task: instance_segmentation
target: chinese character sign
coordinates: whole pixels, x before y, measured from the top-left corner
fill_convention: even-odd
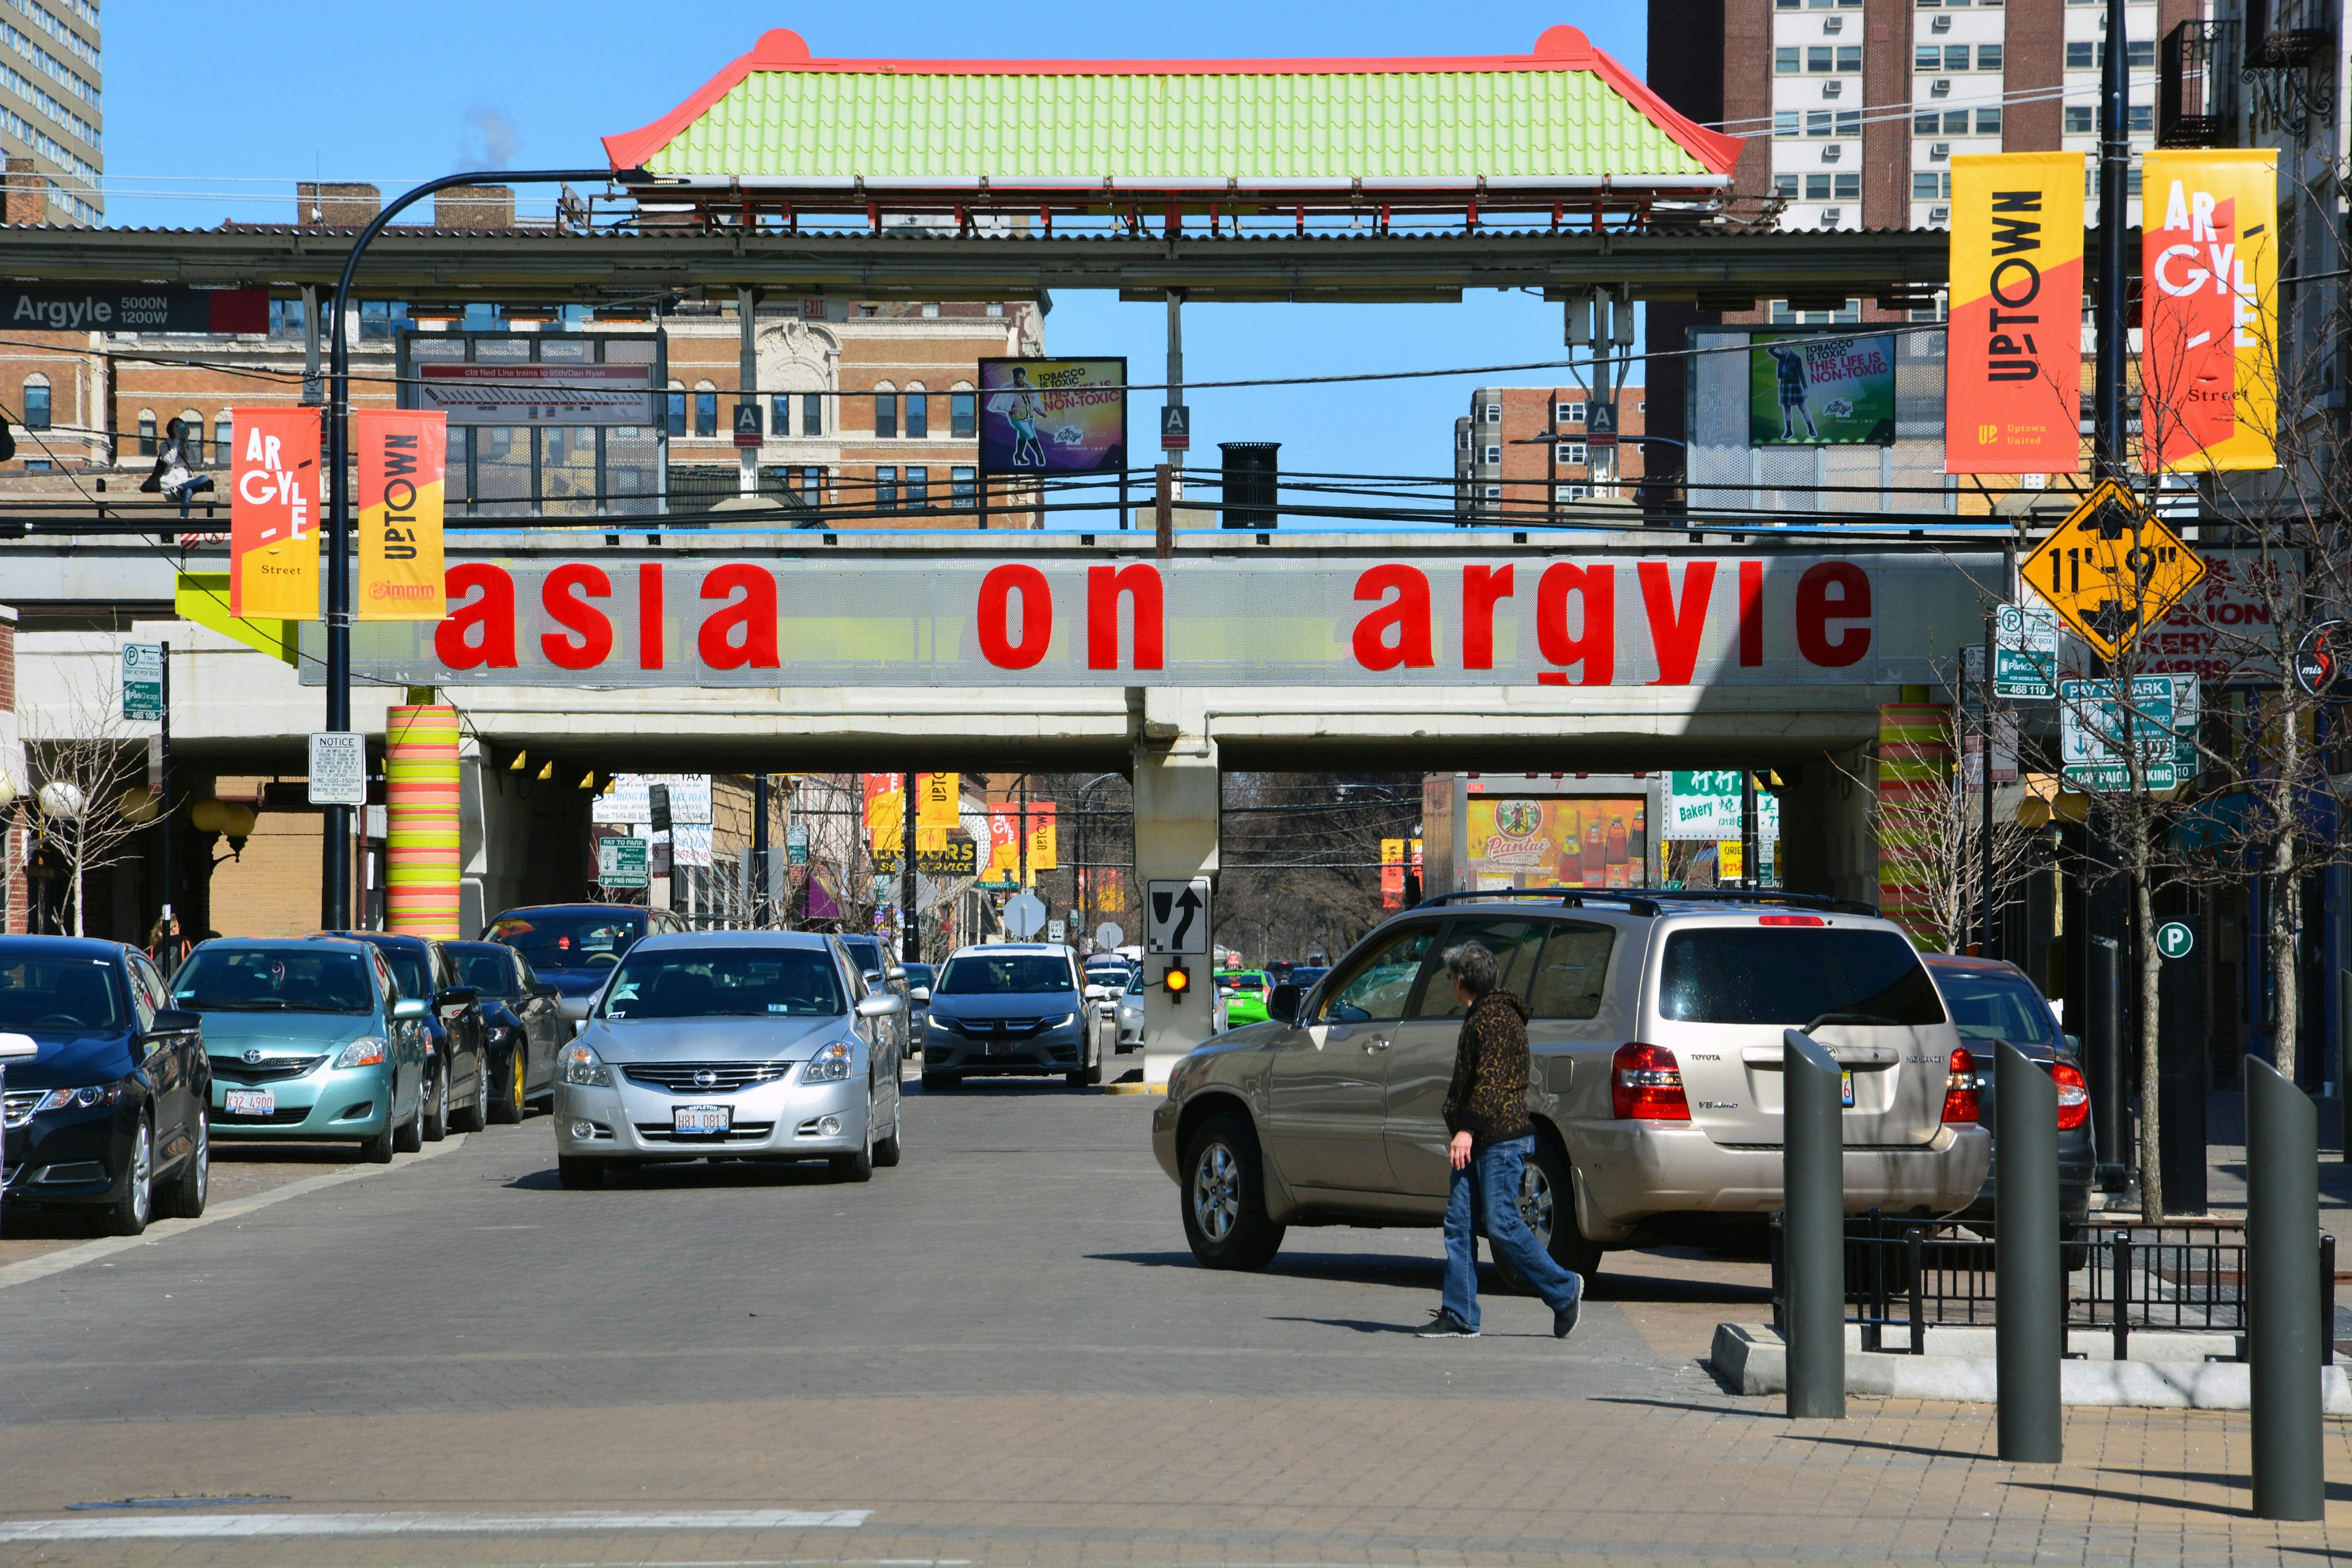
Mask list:
[[[446,609],[443,572],[443,517],[446,469],[446,416],[438,412],[362,410],[352,415],[358,479],[359,575],[355,613],[358,620],[441,620]]]
[[[233,427],[234,466],[231,531],[231,614],[238,617],[312,620],[320,619],[317,521],[320,479],[320,419],[316,409],[236,410]]]
[[[2083,290],[2084,157],[2078,153],[1957,155],[1953,157],[1946,451],[1948,474],[2079,472],[2080,303]]]
[[[2277,185],[2276,155],[2273,150],[2161,150],[2150,151],[2144,159],[2143,249],[2142,453],[2147,469],[2263,469],[2274,467]]]

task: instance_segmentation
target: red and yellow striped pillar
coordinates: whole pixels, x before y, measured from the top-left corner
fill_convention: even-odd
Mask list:
[[[1884,915],[1905,928],[1917,945],[1927,946],[1938,940],[1931,899],[1930,846],[1937,828],[1934,802],[1949,770],[1952,753],[1949,710],[1938,704],[1898,703],[1881,706],[1877,770],[1880,902]]]
[[[443,939],[459,938],[459,721],[457,708],[444,703],[393,707],[387,710],[386,747],[388,826],[386,877],[386,926],[393,932]]]

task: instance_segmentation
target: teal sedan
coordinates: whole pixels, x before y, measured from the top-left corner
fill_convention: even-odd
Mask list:
[[[428,1001],[403,996],[382,955],[365,942],[334,938],[216,939],[199,945],[172,980],[175,1006],[201,1016],[212,1079],[210,1128],[215,1139],[357,1141],[366,1160],[381,1163],[423,1144]]]

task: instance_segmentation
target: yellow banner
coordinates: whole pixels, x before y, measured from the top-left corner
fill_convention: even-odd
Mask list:
[[[315,408],[234,410],[231,536],[231,615],[244,619],[320,620],[318,522],[320,484],[320,419]]]
[[[443,531],[446,476],[446,416],[440,411],[360,410],[352,414],[357,474],[359,563],[354,617],[362,621],[441,621],[446,611],[443,569]]]
[[[1952,186],[1946,452],[1948,474],[2079,472],[2080,310],[2083,291],[2084,156],[2080,153],[1958,154],[1950,159]]]
[[[2151,150],[2143,160],[2142,455],[2148,470],[2264,469],[2274,467],[2278,213],[2276,153],[2269,149]]]
[[[934,773],[916,775],[919,781],[917,820],[919,828],[947,829],[961,826],[960,773]]]

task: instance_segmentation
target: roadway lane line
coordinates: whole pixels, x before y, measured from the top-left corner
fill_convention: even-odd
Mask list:
[[[288,1513],[187,1514],[93,1517],[0,1522],[0,1543],[470,1534],[583,1534],[614,1531],[742,1531],[857,1528],[871,1517],[872,1510],[766,1510],[646,1511],[577,1511],[539,1514],[442,1513]]]
[[[239,1218],[279,1202],[340,1184],[395,1172],[462,1148],[471,1134],[453,1132],[438,1144],[430,1144],[416,1153],[396,1155],[390,1164],[371,1164],[300,1180],[248,1197],[212,1207],[198,1218],[152,1220],[142,1236],[101,1238],[0,1268],[0,1289],[38,1279],[136,1247],[152,1244],[221,1221]]]

